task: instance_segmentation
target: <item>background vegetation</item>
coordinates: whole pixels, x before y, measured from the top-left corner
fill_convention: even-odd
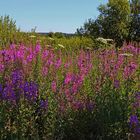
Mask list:
[[[1,17],[0,20],[0,140],[7,140],[64,140],[115,140],[140,139],[140,49],[139,40],[140,34],[139,0],[130,1],[124,0],[110,0],[107,4],[98,7],[100,14],[96,20],[91,19],[73,35],[69,35],[61,33],[50,33],[46,34],[36,33],[34,28],[29,33],[21,32],[16,26],[15,21],[8,16]]]
[[[107,4],[105,5],[100,5],[98,8],[98,9],[100,13],[97,19],[93,20],[94,19],[89,19],[84,25],[84,26],[76,30],[78,35],[91,36],[95,38],[101,37],[105,38],[109,38],[113,39],[117,43],[116,46],[122,46],[123,41],[125,40],[130,41],[140,41],[140,1],[138,0],[130,0],[132,1],[124,0],[109,0]]]

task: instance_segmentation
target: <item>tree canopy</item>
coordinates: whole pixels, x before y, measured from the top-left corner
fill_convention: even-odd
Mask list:
[[[140,1],[138,0],[130,0],[132,1],[124,0],[109,0],[107,4],[98,6],[98,10],[100,13],[97,19],[93,20],[94,19],[90,19],[86,22],[84,24],[80,29],[77,29],[77,34],[81,35],[90,36],[94,37],[95,38],[99,37],[108,38],[115,40],[116,44],[120,46],[121,46],[122,42],[127,39],[134,40],[138,41],[140,36]]]

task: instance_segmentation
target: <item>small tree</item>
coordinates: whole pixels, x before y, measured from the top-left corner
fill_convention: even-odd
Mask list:
[[[5,17],[1,16],[0,19],[0,47],[3,46],[9,45],[11,42],[15,40],[16,32],[18,32],[19,31],[16,26],[16,22],[12,19],[11,20],[9,16],[3,16]]]
[[[130,1],[131,13],[131,21],[129,27],[129,38],[128,36],[129,40],[140,41],[140,0],[132,0]]]
[[[90,20],[84,24],[83,28],[81,28],[82,33],[84,33],[84,35],[88,35],[87,34],[95,37],[95,38],[100,36],[101,37],[106,38],[110,38],[114,40],[117,44],[117,46],[121,46],[122,42],[127,38],[129,31],[128,27],[130,19],[130,6],[128,0],[109,0],[109,2],[108,3],[104,5],[100,5],[98,8],[100,14],[96,20]]]
[[[91,19],[90,19],[84,23],[84,26],[78,29],[77,30],[77,35],[82,36],[91,36],[95,38],[102,36],[101,29],[100,30],[101,26],[98,19],[95,20]]]
[[[106,38],[111,38],[115,40],[117,44],[117,45],[121,46],[122,42],[127,38],[129,32],[128,31],[129,18],[130,12],[130,6],[128,0],[108,0],[110,1],[106,4],[108,5],[102,5],[98,8],[100,12],[99,19],[101,21],[100,23],[102,26],[102,36]]]

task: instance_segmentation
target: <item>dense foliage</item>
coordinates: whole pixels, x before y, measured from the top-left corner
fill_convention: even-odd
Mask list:
[[[16,35],[16,34],[18,31],[17,26],[16,28],[16,23],[12,18],[11,20],[9,16],[3,16],[5,17],[1,16],[0,19],[0,46],[3,46],[10,45],[11,41],[15,39]]]
[[[135,0],[131,1],[131,8],[127,0],[109,0],[108,4],[99,7],[100,14],[98,19],[94,21],[91,19],[79,30],[80,36],[67,36],[61,33],[51,33],[44,35],[37,34],[34,29],[29,33],[20,32],[17,28],[15,22],[7,16],[0,18],[0,140],[86,140],[115,140],[140,139],[140,44],[124,44],[120,49],[114,46],[114,42],[110,43],[111,39],[103,39],[106,38],[112,38],[120,45],[125,38],[129,38],[129,40],[139,40],[139,10],[135,11],[132,7],[139,7],[139,1]],[[131,10],[131,16],[129,16]]]
[[[140,117],[139,110],[140,78],[140,49],[136,48],[131,45],[125,46],[118,50],[112,49],[85,50],[81,47],[75,51],[71,50],[67,51],[63,46],[56,50],[53,46],[42,46],[38,43],[35,45],[25,46],[24,44],[16,45],[17,44],[12,44],[7,48],[0,50],[0,129],[0,139],[19,139],[48,139],[69,140],[78,139],[76,140],[101,139],[126,139],[131,136],[139,137],[140,133],[139,131],[140,127],[139,118]]]
[[[140,41],[140,1],[138,0],[134,0],[130,1],[126,0],[109,0],[107,4],[98,6],[98,9],[100,13],[100,14],[97,19],[93,20],[94,19],[89,19],[84,25],[84,26],[79,29],[77,29],[77,34],[82,35],[91,36],[95,38],[99,37],[108,38],[114,39],[117,44],[117,46],[121,46],[124,40],[135,41]]]
[[[131,21],[129,27],[129,37],[128,35],[129,40],[133,40],[140,41],[140,1],[138,0],[132,0],[130,1],[131,13]]]
[[[13,19],[6,15],[7,16],[1,16],[0,19],[0,48],[4,48],[8,47],[11,43],[20,44],[24,42],[24,44],[29,44],[27,45],[35,43],[35,40],[33,36],[34,35],[39,36],[35,33],[35,29],[32,29],[31,32],[25,33],[26,32],[21,32],[19,28],[17,28],[16,23],[17,22],[13,20]]]

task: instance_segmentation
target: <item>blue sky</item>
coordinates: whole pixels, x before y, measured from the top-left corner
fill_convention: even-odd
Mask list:
[[[90,18],[95,18],[97,17],[99,13],[97,9],[97,7],[101,4],[107,3],[108,0],[1,0],[0,3],[0,15],[10,15],[16,22],[17,26],[21,28],[22,31],[29,31],[36,26],[38,32],[51,32],[49,31],[55,32],[59,32],[74,33],[78,27],[82,26],[85,21]]]

